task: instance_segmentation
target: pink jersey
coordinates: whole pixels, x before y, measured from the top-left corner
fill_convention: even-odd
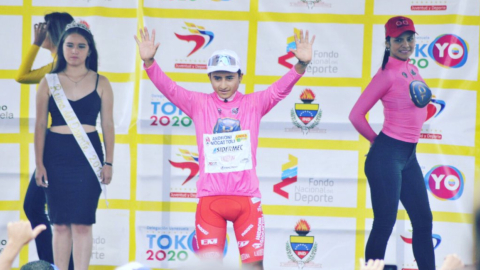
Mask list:
[[[415,143],[419,140],[421,128],[427,117],[427,107],[421,108],[416,107],[410,97],[409,84],[414,80],[424,82],[418,72],[417,68],[406,61],[402,61],[392,57],[391,56],[384,70],[379,69],[352,109],[349,118],[352,123],[359,133],[372,143],[375,139],[377,135],[370,126],[365,117],[366,113],[373,107],[378,100],[381,100],[384,107],[384,115],[385,119],[382,130],[383,133],[395,139],[407,142]]]
[[[256,173],[256,153],[258,145],[258,139],[260,120],[267,113],[281,100],[290,93],[294,85],[301,77],[293,68],[285,75],[266,90],[245,95],[239,92],[236,93],[232,101],[226,103],[220,100],[215,92],[208,94],[190,91],[179,86],[167,76],[155,61],[146,71],[149,77],[156,87],[173,103],[191,118],[195,125],[197,144],[199,152],[199,161],[200,171],[197,183],[197,197],[224,195],[249,196],[260,197],[259,182]],[[252,169],[225,173],[205,173],[204,134],[210,134],[219,133],[219,122],[225,133],[225,124],[227,132],[232,129],[245,131],[249,130],[251,147]]]

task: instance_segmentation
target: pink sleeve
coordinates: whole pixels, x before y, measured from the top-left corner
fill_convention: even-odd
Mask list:
[[[287,96],[291,91],[296,82],[301,78],[303,74],[298,74],[294,67],[292,69],[269,87],[266,90],[258,92],[256,103],[261,106],[261,114],[262,116],[269,112],[276,104]]]
[[[150,79],[159,91],[164,94],[167,99],[174,104],[181,110],[189,116],[192,117],[192,109],[195,104],[198,103],[198,99],[195,98],[202,93],[197,92],[189,91],[179,86],[166,75],[161,69],[155,60],[151,67],[145,68],[146,72]]]
[[[350,113],[349,118],[353,125],[360,134],[372,143],[376,139],[377,135],[373,130],[366,119],[365,116],[369,111],[377,102],[381,98],[385,95],[392,85],[392,81],[389,77],[386,71],[379,70],[375,76],[374,76],[369,84],[363,92],[352,109]]]

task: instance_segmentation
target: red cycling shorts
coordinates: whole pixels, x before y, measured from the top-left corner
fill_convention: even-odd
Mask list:
[[[265,235],[265,230],[263,213],[260,198],[240,196],[210,196],[206,197],[201,197],[197,206],[195,226],[198,247],[200,256],[206,259],[222,259],[226,236],[226,229],[227,221],[233,222],[235,234],[241,257],[242,263],[249,263],[263,260]]]

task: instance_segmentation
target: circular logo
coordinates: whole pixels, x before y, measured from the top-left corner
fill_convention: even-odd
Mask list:
[[[463,39],[456,35],[450,34],[446,34],[438,37],[429,45],[428,51],[430,56],[440,65],[444,67],[451,68],[458,68],[463,66],[466,62],[468,58],[468,45]]]
[[[438,199],[443,200],[455,200],[461,197],[463,193],[464,187],[465,178],[462,172],[456,168],[452,166],[448,165],[437,165],[430,170],[426,175],[424,179],[427,189],[431,191],[434,196]]]
[[[430,101],[432,96],[431,91],[427,85],[424,82],[415,80],[410,83],[409,89],[410,87],[410,97],[413,102],[417,107],[422,108],[426,106]]]

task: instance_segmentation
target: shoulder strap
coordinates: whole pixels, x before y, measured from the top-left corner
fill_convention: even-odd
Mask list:
[[[99,74],[97,72],[97,77],[96,81],[95,90],[97,90],[99,78]]]

